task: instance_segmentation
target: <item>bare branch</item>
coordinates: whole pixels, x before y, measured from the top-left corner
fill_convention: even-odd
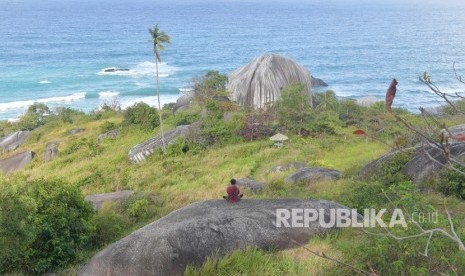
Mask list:
[[[453,68],[456,79],[460,82],[464,84],[465,84],[465,82],[462,78],[462,76],[458,75],[458,74],[455,67],[455,62],[453,62]],[[458,96],[462,98],[464,97]]]
[[[362,275],[366,275],[373,276],[378,274],[373,274],[367,271],[363,270],[360,269],[356,267],[333,258],[326,255],[322,252],[321,254],[310,249],[304,245],[292,239],[291,238],[291,242],[303,248],[307,251],[321,258],[322,258],[335,262],[340,265],[351,268],[353,270]]]

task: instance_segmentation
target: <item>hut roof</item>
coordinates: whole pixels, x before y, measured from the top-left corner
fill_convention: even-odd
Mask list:
[[[231,94],[232,100],[244,106],[252,107],[256,109],[266,109],[271,105],[278,101],[281,95],[280,90],[290,85],[299,83],[303,84],[309,95],[309,100],[311,95],[312,77],[309,71],[303,66],[289,58],[281,55],[273,54],[267,54],[254,59],[251,63],[237,69],[229,74],[229,81],[228,88]]]
[[[270,138],[271,141],[283,141],[288,140],[288,137],[280,133],[277,134],[271,137]]]

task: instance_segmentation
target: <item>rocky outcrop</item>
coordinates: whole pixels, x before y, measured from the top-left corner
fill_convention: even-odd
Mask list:
[[[256,109],[266,109],[274,105],[281,98],[281,89],[293,84],[300,83],[304,85],[304,89],[308,97],[309,104],[312,105],[311,99],[312,97],[312,80],[310,72],[303,66],[289,58],[278,54],[266,54],[255,59],[243,67],[237,69],[229,74],[229,78],[228,89],[231,94],[231,100],[238,103],[242,106],[249,107]]]
[[[113,129],[115,130],[112,130],[103,134],[98,135],[97,139],[99,143],[106,139],[116,139],[119,133],[119,130],[117,129]]]
[[[32,161],[36,153],[29,151],[26,152],[20,153],[7,158],[2,160],[0,160],[0,169],[4,174],[20,170],[22,169]]]
[[[293,168],[297,170],[306,167],[306,164],[302,162],[293,162],[283,165],[276,166],[270,169],[269,172],[281,172],[288,171]]]
[[[316,78],[312,76],[311,79],[311,84],[313,88],[320,87],[327,87],[328,85],[327,83],[322,80],[318,78]]]
[[[54,159],[55,159],[58,154],[58,149],[57,147],[58,143],[56,142],[52,142],[47,144],[44,155],[44,160],[42,161],[47,162],[51,161]]]
[[[236,179],[236,184],[239,188],[243,189],[242,188],[250,189],[253,193],[261,191],[265,187],[264,184],[261,183],[256,181],[256,180],[249,178],[238,178],[240,179]]]
[[[69,131],[70,136],[71,135],[75,135],[84,131],[86,130],[83,128],[76,128]]]
[[[137,145],[130,150],[128,156],[132,163],[139,163],[145,160],[148,156],[152,155],[157,148],[162,148],[162,139],[161,135],[159,135],[150,139],[143,143]],[[186,137],[189,132],[189,125],[183,125],[175,128],[175,129],[165,132],[164,137],[166,147],[167,146],[174,143],[179,138]]]
[[[7,152],[15,150],[26,141],[30,134],[30,131],[18,131],[13,133],[12,133],[3,137],[0,137],[0,150],[4,152]]]
[[[337,203],[321,200],[279,199],[267,199],[265,200],[242,200],[238,203],[229,203],[224,200],[212,200],[195,203],[173,212],[166,216],[136,231],[130,235],[99,252],[79,271],[77,275],[90,275],[94,276],[105,275],[182,275],[187,265],[201,265],[207,257],[216,256],[222,256],[233,251],[250,247],[254,247],[266,250],[278,250],[293,247],[292,240],[305,244],[312,236],[324,234],[337,229],[336,227],[325,228],[320,225],[318,221],[310,221],[308,227],[276,227],[277,209],[319,209],[328,222],[329,209],[348,209]]]
[[[439,175],[445,168],[441,165],[446,165],[447,161],[442,151],[429,147],[421,146],[423,147],[418,147],[407,163],[402,167],[401,172],[410,177],[413,183],[419,184],[433,177],[439,176]],[[465,144],[461,143],[456,143],[449,146],[450,154],[458,158],[463,159],[465,156]],[[428,154],[432,157],[435,161],[431,160]]]
[[[186,109],[190,106],[190,104],[194,98],[194,92],[187,92],[182,95],[182,96],[178,98],[172,110],[174,114],[175,113],[179,111],[182,111]]]
[[[447,166],[447,160],[442,150],[440,150],[427,146],[418,146],[418,147],[406,149],[399,151],[391,152],[371,162],[361,169],[358,175],[360,179],[364,180],[375,179],[386,170],[385,168],[390,167],[388,171],[392,171],[392,166],[400,167],[399,171],[411,179],[413,183],[420,184],[431,179],[439,176],[444,170],[444,166]],[[460,159],[465,158],[465,143],[452,143],[449,145],[450,155]]]
[[[134,191],[130,190],[126,190],[124,191],[120,191],[111,193],[107,193],[99,194],[89,195],[85,197],[85,201],[88,202],[92,203],[95,210],[99,210],[103,203],[111,201],[112,202],[121,202],[134,195]]]
[[[336,170],[326,168],[318,167],[305,167],[297,170],[287,178],[285,180],[286,183],[297,183],[304,182],[308,184],[319,181],[324,180],[337,180],[342,177],[342,173]]]
[[[129,69],[122,68],[124,69],[118,68],[106,68],[108,69],[104,69],[104,72],[108,73],[119,72],[127,72],[131,70]]]

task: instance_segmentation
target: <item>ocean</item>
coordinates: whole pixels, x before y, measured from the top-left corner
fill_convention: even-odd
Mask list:
[[[397,96],[393,106],[415,111],[420,106],[433,106],[443,103],[417,79],[426,71],[444,92],[465,92],[465,86],[455,79],[453,65],[455,61],[457,72],[465,75],[465,4],[430,6],[420,1],[416,4],[362,3],[311,1],[292,2],[200,1],[158,1],[140,0],[110,1],[0,0],[0,119],[16,119],[33,102],[43,102],[50,106],[68,106],[88,112],[98,107],[107,100],[117,96],[123,108],[141,100],[155,105],[155,64],[148,29],[156,24],[171,36],[172,42],[162,54],[162,63],[160,69],[160,85],[163,103],[175,101],[183,89],[190,86],[192,78],[211,70],[228,73],[258,56],[270,52],[287,55],[307,67],[315,77],[323,79],[338,96],[358,98],[372,96],[382,100],[393,77],[399,81]],[[130,71],[105,72],[105,68],[124,68]]]

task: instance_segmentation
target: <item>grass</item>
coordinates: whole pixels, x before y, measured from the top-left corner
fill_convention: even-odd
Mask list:
[[[337,134],[303,138],[292,135],[283,148],[277,148],[268,140],[223,144],[195,153],[189,152],[175,156],[163,156],[158,152],[140,164],[131,164],[127,156],[130,148],[158,134],[158,128],[151,132],[144,131],[135,126],[122,126],[122,114],[114,113],[97,120],[84,117],[72,124],[63,123],[43,126],[35,130],[28,141],[16,151],[33,150],[37,155],[33,162],[23,171],[16,175],[30,179],[43,178],[47,179],[58,178],[79,185],[84,195],[130,189],[157,196],[159,204],[157,211],[154,215],[127,228],[121,235],[129,234],[134,229],[193,202],[221,198],[230,178],[250,177],[266,184],[265,190],[256,194],[245,191],[245,198],[310,198],[331,200],[355,207],[369,200],[370,194],[363,194],[363,185],[354,179],[355,173],[364,165],[390,151],[387,144],[353,135],[354,127],[340,128]],[[236,251],[222,258],[213,257],[205,262],[202,267],[189,267],[185,275],[351,275],[352,271],[339,267],[334,263],[315,256],[302,248],[295,248],[279,252],[267,252],[257,249],[249,248],[243,251]],[[363,268],[365,263],[352,257],[351,247],[360,247],[369,244],[366,237],[357,231],[346,230],[336,234],[312,239],[306,244],[309,248],[335,258],[347,261]],[[303,162],[310,166],[320,166],[340,170],[345,176],[339,181],[324,181],[308,185],[288,185],[283,180],[293,172],[269,173],[270,168],[295,161]],[[120,133],[115,140],[109,139],[97,143],[100,127],[107,121],[120,126]],[[44,151],[48,142],[58,142],[59,155],[54,161],[43,163]],[[465,202],[449,197],[449,207],[457,217],[465,217]],[[443,209],[444,197],[434,193],[423,195],[427,204]],[[70,135],[69,131],[78,127],[86,130],[76,135]],[[165,129],[174,128],[173,119],[167,119]],[[355,203],[354,192],[361,193]],[[8,153],[1,156],[6,157],[14,153]]]

